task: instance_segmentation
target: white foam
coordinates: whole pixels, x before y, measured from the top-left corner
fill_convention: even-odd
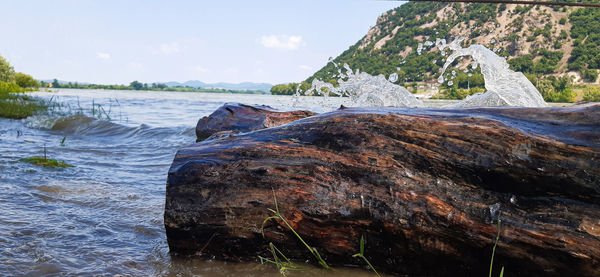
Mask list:
[[[335,87],[331,83],[316,79],[313,80],[311,88],[304,93],[306,95],[320,95],[326,98],[331,95],[341,97],[349,97],[351,101],[349,106],[364,106],[371,107],[382,106],[405,107],[424,107],[424,104],[410,93],[407,89],[399,85],[393,84],[399,79],[396,73],[391,74],[388,79],[382,74],[375,76],[369,74],[358,70],[354,71],[346,64],[344,64],[344,73],[341,69],[337,82],[339,86]],[[297,90],[295,98],[300,99],[301,90]]]
[[[438,81],[443,83],[444,80],[443,75],[446,70],[458,57],[469,56],[473,58],[472,68],[476,68],[481,65],[481,72],[484,77],[485,87],[487,91],[470,96],[458,103],[448,106],[456,107],[506,106],[541,107],[546,107],[547,105],[540,93],[531,82],[527,79],[523,73],[514,71],[509,69],[509,65],[504,58],[497,55],[492,51],[481,45],[472,45],[467,48],[462,48],[459,44],[464,39],[460,38],[448,44],[441,40],[437,40],[436,45],[441,50],[448,48],[454,52],[448,57]]]

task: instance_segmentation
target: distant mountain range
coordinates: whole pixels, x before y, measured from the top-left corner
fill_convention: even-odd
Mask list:
[[[215,83],[206,83],[196,80],[192,80],[181,83],[179,82],[169,82],[163,83],[170,87],[182,87],[205,88],[215,88],[233,90],[243,90],[262,91],[268,93],[273,85],[268,83],[254,83],[250,82],[234,83],[227,83],[223,82]],[[73,82],[58,80],[58,84],[64,85],[70,83],[76,83]],[[78,84],[83,85],[88,85],[91,83],[83,82],[78,82]],[[54,80],[39,80],[48,83],[52,83]]]
[[[227,83],[223,82],[215,83],[205,83],[201,81],[195,80],[187,81],[182,83],[178,82],[166,82],[165,84],[170,87],[175,87],[179,86],[186,87],[186,86],[196,88],[218,88],[236,90],[255,90],[260,91],[269,92],[272,86],[274,85],[266,83],[254,83],[250,82],[234,83]]]
[[[77,83],[75,82],[65,81],[61,80],[57,80],[58,83],[62,85],[70,83]],[[47,79],[49,80],[38,80],[38,81],[47,83],[51,83],[55,80],[51,79]],[[91,83],[85,82],[77,82],[78,84],[83,85],[88,85]]]

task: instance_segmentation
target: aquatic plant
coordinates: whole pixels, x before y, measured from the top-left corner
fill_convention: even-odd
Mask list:
[[[111,120],[110,113],[110,109],[108,114],[101,104],[96,104],[94,99],[93,101],[92,99],[92,106],[91,113],[92,111],[92,116],[98,118],[98,119],[102,119],[103,117],[107,120]]]
[[[495,240],[495,244],[494,244],[492,253],[491,258],[489,270],[489,277],[491,277],[492,276],[493,264],[496,248],[499,240],[501,229],[501,222],[500,218],[498,218],[497,225],[498,232]],[[499,277],[503,277],[504,271],[504,267],[502,267]]]
[[[64,160],[48,159],[47,154],[46,148],[44,145],[44,151],[43,156],[34,156],[27,158],[22,158],[18,160],[21,162],[26,162],[34,164],[39,166],[50,167],[58,168],[75,167],[75,166],[66,163]]]
[[[277,199],[274,190],[273,191],[275,210],[269,208],[267,209],[275,215],[266,218],[263,222],[261,228],[261,232],[264,238],[264,227],[265,223],[273,219],[275,220],[279,220],[284,223],[284,224],[299,240],[308,250],[315,258],[322,267],[326,269],[331,269],[322,257],[321,257],[316,248],[309,246],[305,241],[293,228],[281,214],[278,208],[278,204]],[[274,251],[272,251],[274,255],[274,260],[267,260],[261,257],[261,261],[264,259],[269,262],[275,262],[279,266],[280,264],[276,262],[277,258]],[[280,255],[282,253],[279,251]],[[285,259],[289,262],[289,260]]]
[[[293,262],[288,258],[271,242],[269,244],[269,250],[273,258],[269,258],[258,256],[261,264],[270,263],[276,265],[281,275],[287,276],[287,270],[295,270],[299,271],[308,269]],[[275,209],[267,209],[275,215],[266,218],[263,222],[261,227],[261,231],[263,238],[265,237],[264,232],[264,228],[266,223],[271,220],[280,220],[300,241],[317,260],[322,267],[326,269],[331,269],[323,259],[315,248],[308,245],[302,237],[296,232],[279,211],[277,199],[273,190],[273,193]],[[363,235],[360,240],[359,251],[361,252],[352,255],[352,257],[362,259],[375,274],[379,277],[382,277],[364,254],[365,252],[365,240]],[[501,230],[501,221],[498,217],[497,226],[497,234],[493,248],[489,268],[489,277],[492,277],[494,259],[500,236]],[[500,272],[499,277],[504,277],[504,265]]]
[[[316,248],[309,246],[305,241],[293,228],[281,214],[278,208],[278,203],[274,191],[273,193],[275,209],[267,209],[275,215],[266,218],[263,222],[261,228],[261,232],[264,239],[264,227],[266,223],[271,220],[280,220],[300,241],[317,260],[322,267],[326,269],[332,269],[320,255],[316,249]],[[294,263],[289,259],[271,242],[269,244],[269,249],[273,257],[272,259],[259,256],[261,264],[270,263],[276,265],[281,275],[286,276],[288,270],[307,270],[307,268]],[[374,273],[379,277],[381,276],[370,262],[364,255],[364,247],[365,243],[364,236],[361,236],[360,245],[360,252],[356,254],[352,255],[352,257],[363,259]]]
[[[50,167],[60,168],[71,167],[75,167],[75,166],[68,164],[63,160],[49,159],[45,157],[33,156],[32,157],[19,159],[19,161],[24,162],[28,162],[39,166]]]
[[[364,236],[361,236],[360,245],[360,252],[356,254],[355,253],[352,257],[362,258],[367,264],[372,271],[378,276],[381,277],[381,276],[376,270],[366,257],[364,255],[364,244],[365,244],[364,240]]]
[[[279,270],[279,271],[282,276],[286,276],[288,270],[305,270],[306,268],[294,263],[285,256],[273,243],[269,243],[269,248],[272,255],[273,255],[273,259],[271,259],[260,256],[259,257],[261,264],[270,263],[275,264]],[[280,256],[283,258],[281,260]]]

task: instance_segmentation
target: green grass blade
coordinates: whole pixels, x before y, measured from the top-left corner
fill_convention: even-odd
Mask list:
[[[361,236],[360,245],[360,254],[363,255],[364,255],[364,235]]]
[[[491,277],[492,276],[493,264],[496,248],[498,244],[499,239],[501,230],[501,221],[499,217],[498,219],[498,223],[497,227],[498,231],[493,248],[493,250],[490,263],[489,273],[489,277]]]

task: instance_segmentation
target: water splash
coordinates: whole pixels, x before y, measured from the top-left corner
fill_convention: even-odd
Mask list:
[[[470,55],[473,59],[472,68],[476,68],[481,65],[481,72],[484,77],[486,92],[478,93],[470,96],[458,103],[450,105],[450,107],[470,107],[493,106],[513,106],[536,107],[546,107],[547,105],[540,93],[531,82],[527,79],[523,73],[514,71],[509,69],[509,65],[504,58],[497,55],[492,51],[481,45],[472,45],[467,48],[462,48],[459,44],[465,38],[459,38],[448,44],[441,39],[436,40],[436,45],[442,51],[447,48],[454,51],[447,59],[440,76],[438,82],[443,83],[444,79],[443,75],[446,70],[457,58]]]
[[[343,69],[338,68],[338,75],[333,77],[338,77],[337,82],[339,86],[335,86],[331,83],[316,79],[313,80],[311,88],[304,92],[305,95],[320,95],[326,98],[330,96],[349,97],[351,101],[350,106],[362,106],[373,107],[382,106],[405,107],[424,107],[424,104],[410,93],[407,89],[399,85],[394,84],[398,79],[398,75],[394,73],[390,75],[388,80],[383,74],[375,76],[369,74],[358,70],[354,71],[350,68],[348,64],[344,64]],[[302,92],[299,88],[296,92],[296,99],[300,99],[300,95]],[[337,63],[332,64],[337,67]]]

